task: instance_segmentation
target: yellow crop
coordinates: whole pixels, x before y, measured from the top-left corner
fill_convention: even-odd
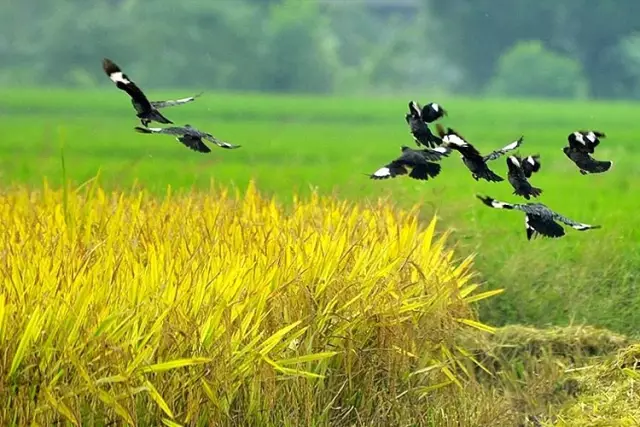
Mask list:
[[[272,423],[281,426],[286,418],[309,426],[313,420],[357,419],[357,411],[371,411],[383,403],[405,398],[415,399],[441,386],[463,382],[461,357],[470,356],[453,344],[455,331],[470,327],[492,330],[476,321],[469,304],[497,292],[478,294],[469,274],[470,259],[457,263],[441,239],[434,237],[435,221],[421,228],[415,211],[397,211],[383,203],[365,206],[315,196],[286,208],[260,196],[252,185],[242,197],[219,191],[153,198],[141,192],[109,194],[98,188],[72,192],[45,189],[39,192],[17,189],[0,195],[0,424],[31,425],[89,425],[105,423],[147,425],[243,425]]]

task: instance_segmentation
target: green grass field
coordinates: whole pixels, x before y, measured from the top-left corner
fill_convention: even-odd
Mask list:
[[[569,229],[563,239],[526,241],[523,213],[488,209],[473,196],[480,192],[505,201],[519,202],[508,183],[475,182],[456,154],[442,161],[443,173],[430,182],[417,182],[404,177],[377,183],[366,176],[399,154],[401,145],[415,146],[403,118],[409,97],[363,99],[216,94],[206,93],[192,104],[165,110],[167,116],[179,125],[189,123],[243,148],[230,151],[214,148],[208,156],[192,152],[167,135],[139,135],[132,130],[138,123],[127,96],[115,89],[93,92],[34,90],[0,90],[0,178],[4,186],[27,184],[38,188],[45,177],[54,186],[62,181],[61,151],[63,147],[67,178],[78,184],[100,174],[100,183],[106,187],[123,188],[139,185],[163,194],[169,184],[174,189],[234,184],[243,189],[252,178],[261,191],[273,194],[286,203],[294,192],[308,194],[312,189],[350,199],[387,197],[399,205],[421,204],[425,220],[437,211],[441,229],[453,227],[453,238],[462,254],[477,253],[475,268],[490,287],[506,287],[506,292],[483,305],[482,320],[496,325],[517,322],[537,325],[587,323],[633,334],[640,323],[640,230],[640,199],[636,196],[640,156],[636,135],[640,135],[640,106],[620,103],[471,100],[443,96],[437,98],[451,113],[442,123],[453,127],[485,153],[525,135],[520,154],[541,153],[542,169],[531,181],[545,191],[539,201],[575,220],[604,226],[599,230],[580,232]],[[597,129],[608,133],[594,157],[614,160],[613,170],[603,175],[582,176],[561,151],[569,132],[579,129]],[[190,91],[149,91],[154,99],[190,95]],[[491,168],[506,178],[505,158],[492,162]],[[428,94],[415,94],[416,98],[426,103]]]

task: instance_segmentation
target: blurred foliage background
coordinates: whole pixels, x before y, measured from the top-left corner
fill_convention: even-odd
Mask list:
[[[0,85],[87,87],[109,84],[99,70],[101,57],[108,56],[144,87],[189,87],[213,90],[324,93],[369,93],[431,91],[477,95],[563,97],[568,98],[636,98],[640,96],[640,2],[633,0],[374,0],[154,0],[96,0],[89,2],[78,0],[16,0],[5,2],[0,9]]]

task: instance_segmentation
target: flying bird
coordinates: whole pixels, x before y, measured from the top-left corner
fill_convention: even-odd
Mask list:
[[[583,148],[588,153],[593,154],[596,146],[598,146],[600,142],[600,138],[606,138],[606,136],[603,132],[597,131],[576,131],[569,134],[568,139],[570,145],[573,144],[574,146]]]
[[[203,142],[203,139],[212,142],[221,148],[230,149],[240,148],[240,145],[235,145],[219,140],[209,133],[203,132],[187,124],[182,127],[153,128],[139,127],[135,127],[135,130],[140,133],[150,134],[153,133],[172,135],[176,136],[176,140],[177,140],[192,150],[203,153],[208,153],[212,150]]]
[[[604,137],[604,133],[594,131],[588,132],[574,132],[568,136],[568,145],[563,147],[563,151],[568,158],[578,167],[581,174],[586,175],[592,173],[602,173],[608,171],[613,165],[613,161],[602,161],[594,159],[589,153],[594,153],[596,147],[599,143],[599,138]]]
[[[487,162],[498,158],[509,151],[514,150],[520,146],[523,141],[523,137],[509,144],[501,149],[494,151],[486,156],[482,156],[475,147],[468,142],[461,135],[451,128],[444,129],[440,124],[436,125],[439,134],[443,141],[443,146],[459,151],[464,163],[471,172],[474,180],[484,179],[490,182],[499,182],[505,180],[487,167]]]
[[[531,185],[527,180],[532,174],[540,169],[539,156],[537,155],[529,156],[523,159],[516,155],[507,156],[508,173],[507,177],[509,182],[514,189],[513,194],[522,196],[526,199],[529,200],[531,196],[535,197],[539,197],[542,192],[542,190]]]
[[[158,110],[162,108],[180,105],[193,101],[202,94],[201,93],[193,96],[176,100],[156,101],[150,101],[139,87],[110,59],[104,58],[102,64],[103,69],[107,75],[116,85],[120,89],[126,92],[131,98],[132,104],[137,113],[136,116],[140,119],[142,124],[146,126],[152,121],[167,124],[172,124],[174,123],[162,115]]]
[[[408,172],[407,168],[412,169],[408,176],[417,180],[425,180],[436,177],[441,172],[441,166],[434,162],[450,155],[450,150],[444,147],[437,147],[433,149],[414,150],[406,146],[401,146],[402,154],[396,159],[369,175],[371,179],[382,180],[380,179],[394,178],[400,175],[406,175]]]
[[[420,118],[423,122],[427,123],[431,123],[443,117],[448,115],[448,113],[442,106],[437,103],[431,102],[423,107],[421,107],[419,103],[415,101],[409,101],[409,108],[410,114],[415,115]]]
[[[563,223],[577,230],[582,231],[601,228],[601,225],[591,225],[576,222],[561,215],[553,211],[546,206],[540,203],[512,204],[498,201],[488,196],[475,195],[486,205],[493,208],[500,209],[519,210],[525,212],[525,223],[527,238],[529,240],[537,235],[553,238],[558,238],[565,235],[565,230],[558,222]]]
[[[427,123],[423,121],[420,115],[420,110],[412,110],[410,106],[410,112],[405,115],[405,119],[410,129],[410,131],[417,146],[421,145],[430,148],[438,147],[442,142],[441,138],[434,134],[432,132]]]

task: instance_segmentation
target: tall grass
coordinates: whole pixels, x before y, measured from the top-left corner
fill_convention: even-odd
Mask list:
[[[60,422],[76,425],[132,424],[137,425],[350,425],[368,420],[387,426],[399,420],[424,424],[425,420],[446,419],[446,407],[435,411],[424,398],[464,385],[470,353],[455,344],[456,332],[470,328],[493,331],[477,321],[471,304],[500,291],[479,292],[470,270],[471,257],[458,261],[445,245],[446,236],[434,236],[436,220],[421,228],[416,211],[398,211],[383,201],[368,206],[315,196],[296,200],[288,210],[260,195],[252,185],[241,195],[224,189],[155,198],[141,192],[107,193],[93,182],[79,191],[13,189],[0,194],[0,371],[1,425],[49,425]]]

